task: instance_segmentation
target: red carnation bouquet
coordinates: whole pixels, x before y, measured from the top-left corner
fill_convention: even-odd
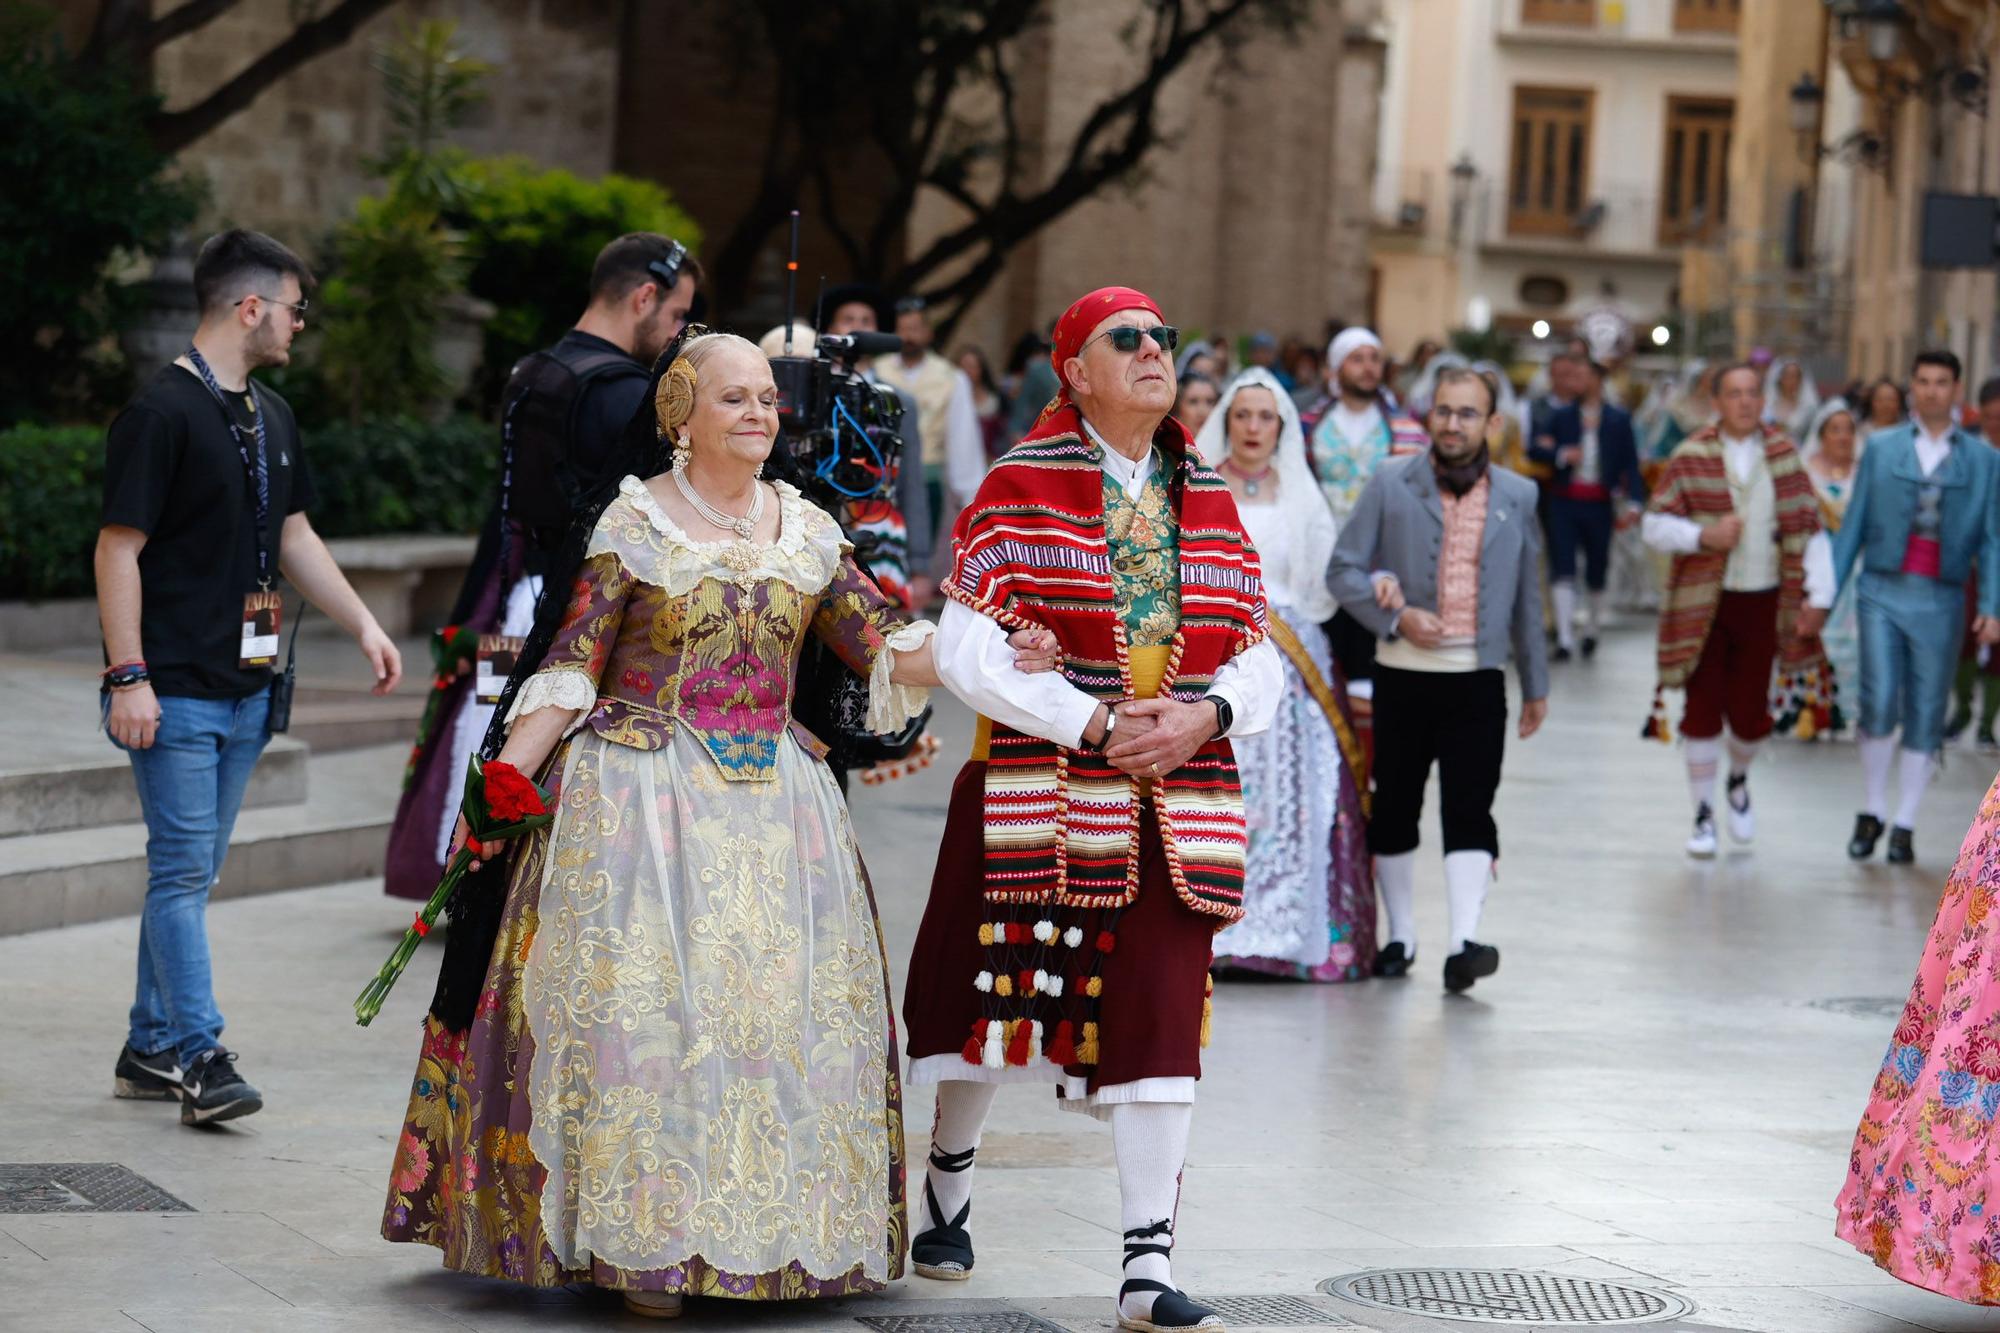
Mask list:
[[[550,793],[505,762],[482,762],[476,754],[469,765],[462,809],[469,827],[468,843],[453,856],[438,885],[384,965],[356,999],[354,1006],[358,1025],[367,1026],[376,1015],[421,942],[429,932],[475,858],[471,844],[504,841],[553,822]]]

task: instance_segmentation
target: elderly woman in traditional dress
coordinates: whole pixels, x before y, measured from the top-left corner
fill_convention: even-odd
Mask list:
[[[426,1031],[383,1224],[388,1239],[436,1244],[454,1269],[546,1287],[585,1282],[619,1290],[634,1313],[671,1318],[689,1294],[748,1299],[830,1296],[877,1290],[901,1274],[905,1242],[900,1095],[880,923],[844,807],[816,740],[790,722],[794,670],[806,635],[817,635],[868,681],[870,726],[890,731],[921,710],[934,673],[928,622],[905,623],[854,560],[837,524],[788,485],[758,479],[779,431],[773,376],[755,346],[731,335],[700,334],[671,349],[634,435],[672,449],[670,473],[625,476],[595,522],[574,577],[556,582],[522,672],[513,683],[502,760],[556,788],[555,823],[512,848],[484,977],[463,1015],[442,986]]]
[[[1217,967],[1321,981],[1367,978],[1373,957],[1376,909],[1361,797],[1367,785],[1363,752],[1352,728],[1344,687],[1321,626],[1337,607],[1323,577],[1336,540],[1335,523],[1308,464],[1297,408],[1269,372],[1252,367],[1233,380],[1195,442],[1203,460],[1230,484],[1243,526],[1258,549],[1268,606],[1270,633],[1284,660],[1285,689],[1272,728],[1235,744],[1250,837],[1245,869],[1245,916],[1216,937]]]

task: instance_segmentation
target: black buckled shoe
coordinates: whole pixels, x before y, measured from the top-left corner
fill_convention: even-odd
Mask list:
[[[1893,826],[1889,833],[1889,845],[1886,857],[1887,863],[1894,865],[1909,865],[1914,863],[1913,830],[1902,826]]]
[[[1445,989],[1451,993],[1460,993],[1471,988],[1477,979],[1495,974],[1501,958],[1497,947],[1467,940],[1462,942],[1461,951],[1448,957],[1444,965],[1443,974]]]
[[[1392,942],[1378,951],[1373,963],[1373,975],[1380,978],[1401,978],[1407,975],[1415,960],[1415,951],[1407,948],[1400,942]]]
[[[912,1243],[912,1265],[919,1276],[944,1281],[965,1281],[970,1277],[974,1264],[974,1252],[966,1225],[971,1205],[970,1198],[947,1224],[927,1172],[924,1186],[926,1205],[935,1224],[916,1236]],[[970,1168],[976,1154],[976,1148],[957,1153],[941,1154],[933,1150],[928,1157],[929,1166],[947,1174],[956,1174]]]
[[[152,1054],[138,1053],[128,1042],[121,1050],[114,1069],[114,1096],[121,1099],[158,1100],[170,1101],[179,1099],[181,1092],[181,1074],[175,1051],[170,1047]]]
[[[1884,831],[1884,823],[1874,815],[1863,812],[1857,815],[1853,831],[1847,850],[1851,859],[1859,861],[1871,858]]]
[[[229,1120],[256,1112],[262,1108],[261,1094],[235,1070],[235,1053],[217,1047],[196,1056],[183,1073],[181,1092],[181,1122],[186,1125],[198,1126]]]
[[[1121,1284],[1118,1297],[1118,1328],[1142,1333],[1225,1333],[1226,1326],[1220,1314],[1193,1301],[1185,1293],[1161,1281],[1132,1277]],[[1149,1255],[1171,1258],[1172,1223],[1164,1220],[1147,1227],[1124,1232],[1124,1266],[1128,1267],[1135,1259]],[[1130,1293],[1155,1293],[1150,1312],[1142,1316],[1128,1316],[1124,1310],[1124,1300]],[[1150,1238],[1165,1236],[1164,1245]]]
[[[1582,658],[1586,661],[1593,659],[1600,643],[1595,636],[1585,636],[1581,642],[1580,649]]]

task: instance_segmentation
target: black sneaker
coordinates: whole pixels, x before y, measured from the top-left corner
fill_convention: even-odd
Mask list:
[[[181,1073],[175,1052],[171,1047],[152,1054],[142,1054],[134,1050],[128,1042],[122,1047],[114,1071],[114,1096],[121,1099],[154,1100],[177,1100],[181,1093]]]
[[[1462,942],[1462,950],[1446,959],[1443,970],[1445,989],[1451,993],[1459,993],[1471,988],[1477,979],[1494,974],[1499,967],[1500,955],[1496,947],[1467,940]]]
[[[1550,661],[1558,663],[1570,662],[1573,656],[1572,649],[1559,644],[1550,655]]]
[[[262,1109],[261,1094],[238,1073],[234,1066],[236,1055],[219,1047],[198,1055],[183,1073],[181,1121],[187,1125],[202,1125],[236,1118]]]
[[[1885,859],[1890,864],[1905,865],[1914,864],[1913,837],[1913,830],[1902,826],[1892,826],[1889,835],[1889,847]]]
[[[1857,815],[1853,833],[1848,846],[1848,854],[1852,860],[1866,860],[1872,856],[1884,831],[1883,821],[1871,814],[1864,812]]]
[[[1414,950],[1407,949],[1401,942],[1392,942],[1377,952],[1372,968],[1374,976],[1382,978],[1401,978],[1406,976],[1415,959]]]
[[[1587,661],[1593,659],[1598,647],[1599,640],[1593,636],[1585,636],[1581,642],[1581,657]]]

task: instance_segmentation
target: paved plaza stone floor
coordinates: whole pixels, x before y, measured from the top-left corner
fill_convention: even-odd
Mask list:
[[[1418,975],[1402,983],[1223,985],[1187,1169],[1176,1276],[1198,1296],[1292,1298],[1293,1326],[1441,1330],[1479,1327],[1371,1309],[1316,1292],[1328,1278],[1388,1267],[1521,1268],[1669,1291],[1693,1308],[1669,1328],[1801,1333],[2000,1329],[2000,1317],[1899,1285],[1831,1236],[1831,1212],[1855,1121],[1915,964],[1939,886],[1995,761],[1958,751],[1925,803],[1915,871],[1848,864],[1842,850],[1858,787],[1852,747],[1781,745],[1755,772],[1760,832],[1754,851],[1695,866],[1680,854],[1688,813],[1678,752],[1636,740],[1651,681],[1647,633],[1638,626],[1614,637],[1597,661],[1557,668],[1552,716],[1542,737],[1510,747],[1499,811],[1505,853],[1485,932],[1505,953],[1501,973],[1461,999],[1441,993],[1443,902],[1438,862],[1422,858]],[[370,882],[217,903],[209,915],[229,1041],[268,1099],[263,1113],[210,1133],[183,1129],[170,1106],[110,1098],[137,929],[125,919],[0,940],[0,1163],[120,1163],[194,1210],[160,1214],[0,1214],[0,1329],[23,1330],[573,1329],[641,1326],[593,1291],[540,1295],[444,1272],[431,1249],[385,1244],[376,1229],[437,953],[427,949],[372,1029],[355,1028],[348,1005],[409,917]],[[973,1218],[979,1271],[960,1286],[908,1279],[879,1297],[763,1310],[696,1302],[686,1328],[863,1329],[859,1319],[925,1314],[932,1329],[1023,1328],[990,1317],[1017,1310],[1072,1332],[1108,1328],[1119,1263],[1119,1219],[1109,1131],[1058,1111],[1046,1092],[1003,1092],[981,1154]],[[881,899],[898,983],[927,888],[950,773],[945,767],[854,797],[855,820]],[[946,753],[963,754],[970,719],[948,702],[939,709]],[[929,1117],[919,1094],[909,1126],[920,1141]]]

